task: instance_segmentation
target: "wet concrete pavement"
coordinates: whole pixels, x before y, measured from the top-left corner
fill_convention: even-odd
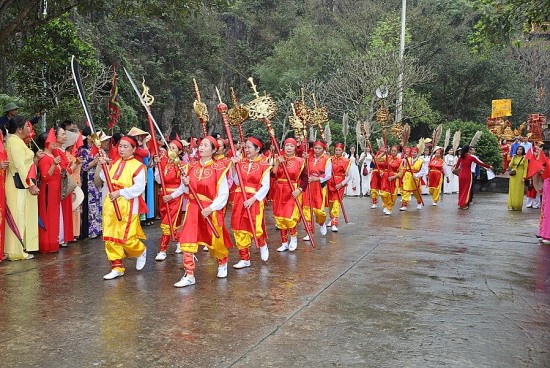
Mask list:
[[[216,279],[217,264],[205,253],[199,252],[195,286],[177,289],[172,286],[182,276],[181,255],[175,255],[173,245],[165,262],[154,262],[160,232],[157,226],[144,228],[148,236],[148,261],[143,271],[135,271],[135,260],[125,260],[127,271],[122,278],[104,282],[102,276],[110,270],[100,239],[75,243],[53,255],[39,255],[32,261],[0,262],[0,367],[433,367],[550,367],[550,247],[539,245],[534,235],[538,227],[538,210],[506,211],[506,194],[477,195],[475,204],[467,212],[456,209],[456,196],[446,196],[441,206],[383,216],[380,210],[369,210],[370,199],[346,198],[350,224],[341,224],[339,233],[321,237],[317,229],[317,248],[313,250],[300,241],[297,252],[280,254],[275,251],[279,241],[270,212],[268,218],[271,256],[267,263],[261,262],[258,251],[253,251],[251,268],[242,270],[229,269],[228,279]],[[231,250],[230,266],[238,261],[237,250]]]

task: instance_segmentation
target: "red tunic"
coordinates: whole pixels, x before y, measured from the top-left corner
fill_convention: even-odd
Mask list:
[[[59,250],[60,209],[61,195],[61,170],[58,164],[55,168],[51,177],[48,172],[53,163],[54,158],[46,154],[38,161],[38,167],[40,175],[40,191],[38,197],[38,214],[42,220],[45,228],[39,227],[39,251],[42,253],[53,253]]]
[[[311,207],[315,209],[322,209],[325,205],[324,201],[325,199],[323,193],[323,187],[319,181],[312,181],[314,182],[309,182],[306,190],[302,197],[303,202],[303,206]],[[308,171],[309,176],[324,178],[325,176],[325,172],[331,158],[323,153],[315,163],[315,157],[313,156],[308,157]],[[311,199],[312,205],[310,205],[310,196],[309,192],[311,192]]]
[[[443,175],[443,168],[445,161],[441,158],[438,159],[434,157],[430,160],[428,168],[429,168],[428,180],[429,188],[440,188],[442,183]]]
[[[273,216],[287,219],[291,219],[296,206],[295,200],[291,192],[298,187],[298,181],[300,178],[304,169],[305,161],[303,158],[294,156],[292,157],[287,157],[285,163],[290,177],[293,190],[289,187],[283,168],[283,164],[279,165],[275,174],[276,181],[274,186],[273,205]]]
[[[271,165],[268,159],[260,156],[250,164],[250,160],[246,157],[236,164],[240,167],[241,177],[245,186],[246,194],[246,199],[252,198],[258,191],[261,187],[261,182],[265,175],[269,175]],[[241,190],[241,185],[236,185],[232,210],[231,223],[231,227],[233,231],[244,231],[251,232],[247,209],[244,208],[244,197]],[[260,202],[256,200],[250,208],[250,212],[254,223],[260,214]],[[265,228],[262,215],[262,229]],[[258,224],[254,225],[258,228]]]
[[[389,178],[390,176],[394,176],[400,171],[402,160],[396,156],[396,157],[389,155],[387,161],[383,160],[378,162],[379,169],[382,173],[381,182],[381,191],[387,192],[393,194],[395,193],[397,188],[399,185],[399,178],[390,181]]]
[[[373,159],[374,164],[375,163],[374,167],[372,171],[371,180],[370,184],[371,190],[380,190],[381,188],[381,175],[380,164],[377,160],[380,155],[382,154],[378,153]]]
[[[337,201],[339,200],[336,189],[336,185],[343,182],[349,169],[352,161],[343,157],[332,156],[332,175],[334,179],[330,179],[328,182],[328,201],[331,202]],[[340,197],[343,198],[345,187],[339,189]]]
[[[187,172],[190,179],[189,186],[194,188],[202,205],[206,208],[211,204],[218,194],[218,188],[221,181],[226,175],[228,169],[227,166],[220,162],[211,160],[203,166],[199,160],[193,163],[189,163],[184,170]],[[180,244],[189,244],[212,245],[215,237],[207,223],[206,219],[202,216],[200,208],[190,192],[190,199],[188,203],[180,237]],[[214,211],[211,216],[214,226],[216,226],[220,236],[226,247],[233,247],[230,235],[224,223],[223,215],[223,211]]]

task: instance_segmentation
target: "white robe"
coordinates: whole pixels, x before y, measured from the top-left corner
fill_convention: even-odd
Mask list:
[[[371,162],[372,164],[373,158],[370,153],[363,152],[360,157],[359,162],[360,164],[359,169],[361,177],[361,195],[370,195],[370,184],[372,173]],[[364,171],[368,171],[368,175],[363,175]]]
[[[351,162],[349,170],[350,180],[347,185],[345,191],[346,196],[360,196],[360,177],[359,170],[357,165],[355,156],[352,156],[349,158]]]

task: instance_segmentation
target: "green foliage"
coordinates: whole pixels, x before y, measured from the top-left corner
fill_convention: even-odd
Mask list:
[[[461,130],[461,139],[460,146],[470,145],[469,144],[476,131],[481,130],[483,133],[476,148],[476,155],[484,162],[493,166],[496,172],[500,172],[502,169],[502,159],[499,142],[495,136],[491,134],[484,124],[469,121],[455,120],[444,124],[444,131],[451,128],[451,138],[457,130]]]
[[[550,12],[550,1],[546,0],[540,0],[536,1],[528,0],[479,0],[474,3],[481,16],[475,25],[471,40],[476,50],[479,50],[484,47],[507,42],[514,38],[519,36],[524,32],[529,32],[532,24],[544,24],[548,27],[549,16]]]

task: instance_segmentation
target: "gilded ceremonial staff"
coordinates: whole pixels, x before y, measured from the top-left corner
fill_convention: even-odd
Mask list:
[[[254,83],[253,78],[249,78],[248,80],[254,92],[255,98],[246,105],[249,111],[249,115],[252,120],[260,120],[264,122],[268,130],[272,144],[275,148],[278,156],[283,157],[278,143],[275,137],[275,134],[270,119],[276,115],[277,109],[275,102],[272,97],[267,95],[261,96],[259,94]],[[298,198],[294,198],[295,202],[297,206],[307,234],[309,236],[313,249],[315,246],[313,235],[308,226],[304,216],[303,210]],[[284,174],[291,191],[295,191],[285,162],[284,160],[282,163]]]
[[[308,180],[310,176],[309,163],[309,145],[307,135],[307,125],[309,117],[308,109],[306,105],[302,102],[303,103],[297,102],[296,103],[301,109],[302,114],[303,118],[297,114],[295,105],[291,103],[292,111],[293,115],[289,118],[290,124],[294,129],[300,133],[302,139],[302,143],[304,147],[304,151],[306,155],[306,168]],[[310,206],[310,218],[311,228],[314,229],[313,206],[313,202],[311,190],[307,190]]]
[[[203,137],[208,136],[206,125],[209,120],[208,109],[205,103],[201,102],[201,98],[197,83],[195,79],[193,79],[194,87],[195,100],[193,104],[194,111],[201,124],[203,131]]]
[[[77,88],[79,98],[82,105],[92,133],[92,142],[98,149],[99,154],[103,156],[103,151],[101,148],[101,143],[97,135],[91,114],[87,104],[84,87],[83,87],[79,71],[79,67],[74,54],[71,59],[71,67],[73,78]],[[104,174],[107,187],[109,193],[113,192],[114,188],[109,175],[109,168],[105,162],[101,167]],[[123,220],[117,200],[112,201],[117,219],[119,221]]]
[[[239,135],[240,135],[241,145],[245,145],[244,131],[243,133],[242,125],[248,118],[249,113],[247,108],[239,103],[236,93],[233,87],[230,87],[233,106],[232,108],[228,110],[227,115],[228,121],[230,125],[238,127]]]
[[[218,89],[216,86],[216,92],[219,100],[219,104],[217,105],[217,109],[222,118],[223,123],[225,128],[230,147],[233,157],[237,157],[236,152],[233,141],[227,113],[228,109],[227,105],[223,103]],[[252,215],[249,207],[245,207],[248,216],[249,222],[250,227],[253,238],[257,248],[261,247],[260,246],[256,233],[255,219],[252,218]],[[237,174],[241,191],[243,196],[243,201],[247,201],[247,194],[245,184],[242,177],[241,166],[235,164]]]
[[[149,87],[145,85],[145,80],[143,80],[142,87],[143,87],[143,91],[141,95],[142,98],[145,103],[148,114],[148,120],[151,133],[151,138],[153,142],[154,151],[157,155],[159,153],[155,130],[154,125],[152,118],[151,111],[151,107],[154,101],[154,96],[149,94]],[[160,202],[165,205],[167,213],[169,224],[170,234],[172,241],[176,241],[175,235],[173,229],[174,224],[172,217],[169,204],[162,199]],[[167,196],[165,181],[165,177],[164,172],[159,164],[158,168],[161,185],[161,191],[162,197]],[[174,152],[171,150],[169,145],[167,145],[167,153],[170,160],[174,161]],[[163,138],[164,136],[162,133],[161,135]]]

